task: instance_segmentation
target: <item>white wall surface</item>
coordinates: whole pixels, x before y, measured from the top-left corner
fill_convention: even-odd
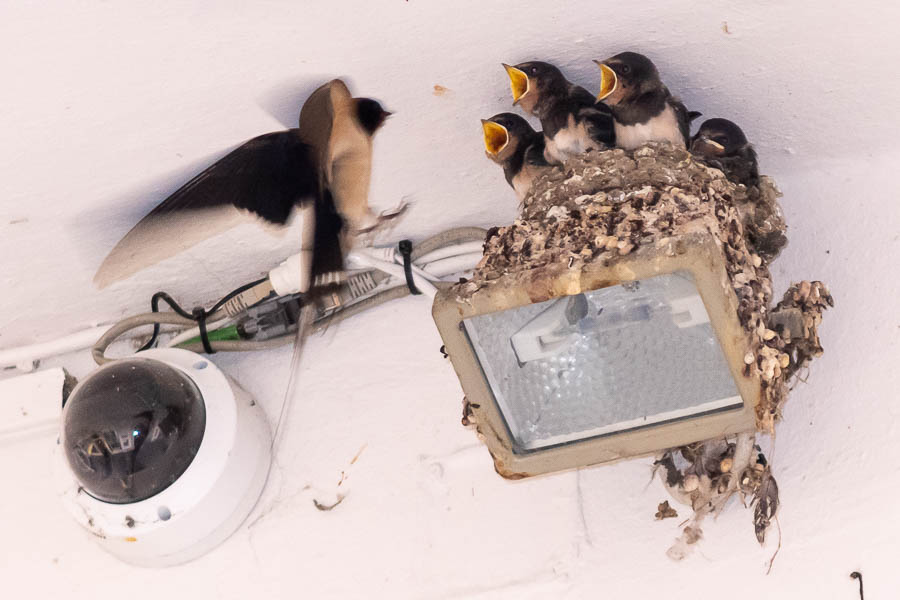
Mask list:
[[[345,2],[0,3],[0,283],[0,349],[41,340],[145,309],[153,292],[163,287],[188,304],[208,301],[272,266],[296,245],[296,236],[274,241],[243,227],[100,293],[89,282],[104,255],[137,220],[200,168],[245,139],[293,123],[305,94],[328,77],[346,75],[356,93],[376,97],[397,114],[377,137],[372,203],[381,210],[407,197],[415,206],[387,239],[418,238],[458,224],[503,225],[515,215],[515,202],[499,171],[483,157],[478,119],[510,108],[508,86],[499,63],[539,58],[556,63],[574,80],[595,89],[598,75],[591,61],[628,48],[648,53],[689,108],[738,121],[759,150],[763,171],[775,176],[783,190],[791,244],[773,268],[779,293],[790,281],[813,277],[828,282],[837,302],[821,330],[826,352],[791,396],[775,445],[775,472],[781,488],[783,545],[770,576],[764,570],[775,543],[758,548],[748,512],[735,505],[715,523],[707,523],[700,551],[680,565],[663,555],[677,531],[677,520],[652,521],[664,491],[650,481],[647,459],[521,482],[500,480],[475,435],[458,425],[461,393],[450,365],[442,359],[426,301],[410,297],[356,318],[309,342],[274,481],[250,522],[224,546],[195,563],[157,574],[128,567],[103,554],[65,515],[54,499],[47,467],[52,436],[0,441],[0,459],[8,470],[0,503],[0,578],[5,595],[88,597],[210,597],[577,598],[605,596],[639,598],[857,598],[850,571],[862,570],[870,598],[894,597],[900,584],[895,563],[900,525],[895,506],[900,484],[898,410],[900,342],[900,209],[897,179],[897,5],[757,2],[494,3],[354,0]],[[276,415],[288,376],[290,350],[215,359]],[[316,511],[311,499],[332,500],[343,470],[348,498],[331,513]],[[90,368],[83,353],[61,361],[79,374]],[[347,463],[365,445],[357,464]]]

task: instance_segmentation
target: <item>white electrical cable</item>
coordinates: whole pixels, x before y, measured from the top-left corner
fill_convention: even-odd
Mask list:
[[[34,362],[40,360],[91,347],[110,327],[110,325],[97,326],[45,342],[0,350],[0,368],[9,367],[15,367],[24,372],[30,372],[34,370]],[[163,327],[162,331],[171,331],[171,327]],[[135,337],[139,334],[135,333],[124,337]]]
[[[417,286],[423,279],[436,282],[450,275],[461,275],[473,270],[482,257],[482,242],[476,241],[449,245],[430,252],[412,262],[413,279]],[[364,257],[357,251],[348,257],[348,262],[353,262],[364,271],[373,268],[387,272],[386,268],[391,268],[390,277],[379,283],[377,287],[354,301],[374,296],[381,292],[398,287],[406,287],[405,272],[396,269],[396,265],[402,265],[402,256],[392,247],[365,249],[372,251]],[[373,261],[373,255],[377,262]]]
[[[397,254],[393,247],[384,249],[366,248],[353,251],[348,257],[348,261],[364,266],[378,269],[392,276],[405,283],[405,272],[402,264],[397,264]],[[413,282],[420,291],[432,298],[437,294],[437,288],[429,281],[430,277],[418,268],[412,267]]]
[[[58,355],[88,347],[94,343],[108,328],[108,326],[98,326],[49,341],[30,345],[0,350],[0,367],[15,366],[26,372],[33,370],[31,363],[39,359]]]
[[[433,298],[436,294],[438,289],[430,282],[438,280],[438,278],[430,275],[414,263],[409,266],[413,276],[414,283],[418,284],[420,281],[416,276],[422,277],[422,281],[427,282],[426,285],[434,289],[434,294],[429,294],[424,292]]]
[[[461,273],[473,270],[482,257],[482,252],[468,254],[462,254],[433,261],[422,266],[422,270],[433,277],[444,277],[452,274]]]

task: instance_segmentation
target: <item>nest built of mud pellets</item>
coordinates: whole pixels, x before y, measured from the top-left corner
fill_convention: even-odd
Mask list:
[[[754,529],[761,544],[778,507],[778,490],[769,465],[755,442],[755,432],[773,434],[791,384],[812,358],[821,354],[817,331],[823,312],[833,301],[823,283],[805,281],[792,285],[775,307],[769,266],[786,243],[785,224],[776,199],[781,195],[770,178],[761,177],[758,186],[750,188],[730,182],[720,170],[711,168],[685,150],[666,144],[651,143],[630,152],[618,149],[586,154],[549,170],[536,180],[513,224],[489,231],[482,259],[471,277],[441,294],[461,306],[509,286],[524,286],[535,302],[582,291],[546,281],[574,280],[596,268],[614,268],[643,256],[676,255],[695,238],[712,239],[724,260],[724,284],[733,290],[732,305],[744,339],[742,374],[759,388],[754,408],[756,430],[670,448],[657,456],[656,469],[673,498],[695,511],[668,554],[677,559],[685,557],[702,535],[700,524],[706,515],[718,513],[734,495],[747,499],[754,510]],[[472,422],[483,436],[490,434],[476,412],[466,406],[463,420]]]

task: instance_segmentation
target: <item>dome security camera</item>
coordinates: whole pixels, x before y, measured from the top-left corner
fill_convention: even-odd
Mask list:
[[[252,510],[264,487],[271,459],[272,436],[264,413],[250,395],[203,357],[184,349],[150,349],[130,358],[117,360],[98,368],[76,386],[64,407],[57,455],[63,502],[77,521],[93,535],[105,550],[125,561],[139,566],[169,566],[193,560],[212,549],[233,533]]]

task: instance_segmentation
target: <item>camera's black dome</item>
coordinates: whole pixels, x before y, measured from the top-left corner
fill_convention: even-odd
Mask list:
[[[118,360],[88,376],[66,402],[61,442],[69,464],[85,491],[99,500],[119,504],[141,501],[163,491],[185,472],[199,449],[205,429],[205,406],[199,389],[189,378],[175,368],[154,359],[133,358]]]

